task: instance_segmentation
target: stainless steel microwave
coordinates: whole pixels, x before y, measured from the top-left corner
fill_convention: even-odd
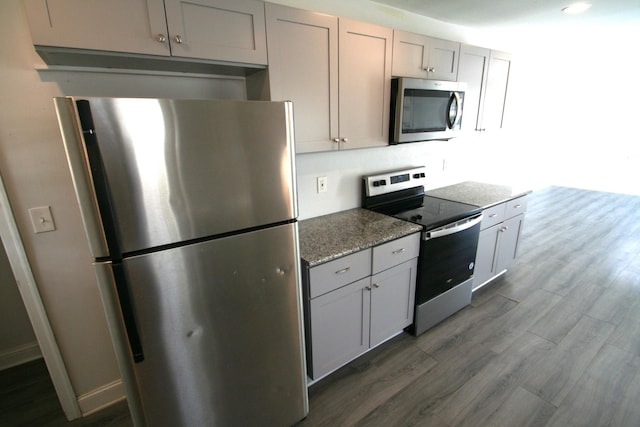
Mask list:
[[[395,144],[418,141],[453,138],[460,131],[462,118],[464,95],[466,88],[466,83],[400,77],[392,79],[390,131],[390,143]]]

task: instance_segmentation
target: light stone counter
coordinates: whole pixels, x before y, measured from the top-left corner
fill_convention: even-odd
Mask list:
[[[312,267],[352,253],[378,245],[422,230],[421,226],[416,224],[360,208],[353,209],[299,221],[299,236],[301,257]]]
[[[469,204],[480,207],[484,209],[530,193],[531,191],[526,189],[500,185],[483,183],[470,181],[460,183],[427,191],[425,193],[426,195],[448,200]]]

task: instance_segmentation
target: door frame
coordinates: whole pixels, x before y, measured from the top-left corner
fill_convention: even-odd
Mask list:
[[[65,415],[68,420],[80,418],[82,414],[65,365],[54,335],[31,268],[15,220],[1,174],[0,175],[0,237],[3,244],[23,302],[57,395]]]

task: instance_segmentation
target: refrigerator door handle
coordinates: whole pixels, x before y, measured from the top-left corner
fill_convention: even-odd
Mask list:
[[[123,265],[119,263],[112,265],[115,283],[120,307],[132,355],[134,362],[138,363],[144,361],[144,356],[142,346],[130,297]]]

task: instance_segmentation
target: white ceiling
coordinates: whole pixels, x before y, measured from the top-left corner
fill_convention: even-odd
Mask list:
[[[640,0],[585,0],[592,4],[591,8],[581,15],[570,16],[562,13],[561,9],[577,0],[374,0],[375,2],[392,6],[442,21],[474,28],[490,29],[511,28],[517,27],[521,29],[528,28],[552,27],[572,25],[584,26],[603,25],[625,25],[640,26]]]

